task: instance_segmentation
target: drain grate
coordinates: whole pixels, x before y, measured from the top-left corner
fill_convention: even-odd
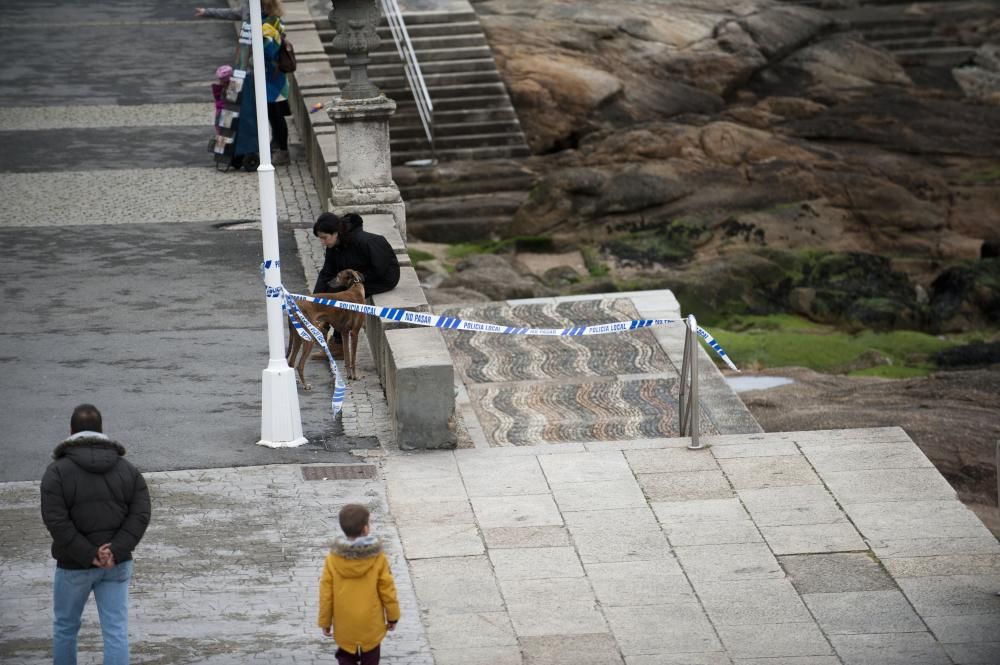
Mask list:
[[[306,481],[319,480],[342,480],[375,479],[375,467],[372,465],[358,464],[360,465],[340,465],[306,466],[301,467],[302,476]]]

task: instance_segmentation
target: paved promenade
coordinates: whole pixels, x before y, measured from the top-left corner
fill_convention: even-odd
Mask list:
[[[398,587],[404,618],[385,646],[383,661],[391,665],[433,665],[399,543],[386,510],[383,486],[378,480],[322,480],[306,480],[302,469],[318,469],[292,465],[147,473],[153,505],[153,523],[136,552],[136,570],[131,592],[130,632],[134,664],[335,663],[333,644],[316,627],[319,577],[329,541],[338,531],[337,510],[346,502],[361,502],[372,509],[374,529],[383,537]],[[51,663],[51,590],[54,562],[48,556],[48,536],[39,518],[37,482],[0,483],[0,662],[23,665]],[[101,663],[101,642],[95,606],[91,600],[86,611],[80,647],[82,664]]]
[[[902,430],[888,429],[712,436],[709,450],[688,451],[682,438],[468,450],[387,458],[385,469],[390,506],[399,530],[438,665],[469,664],[720,665],[913,665],[1000,664],[1000,546]]]
[[[131,630],[136,663],[333,662],[329,645],[314,627],[318,575],[328,538],[336,532],[335,511],[345,501],[362,501],[373,508],[375,529],[385,538],[403,603],[404,622],[385,642],[385,662],[448,665],[880,665],[997,664],[1000,658],[1000,546],[900,429],[718,436],[708,450],[687,451],[684,439],[474,449],[422,454],[370,453],[358,463],[374,466],[385,483],[375,480],[306,480],[300,464],[151,473],[154,523],[138,551]],[[37,482],[0,484],[0,660],[31,665],[47,660],[52,564],[37,509]],[[90,606],[84,630],[82,663],[100,662],[96,615]]]

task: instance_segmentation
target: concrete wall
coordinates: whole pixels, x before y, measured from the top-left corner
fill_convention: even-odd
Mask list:
[[[385,331],[386,395],[398,445],[403,449],[426,449],[455,448],[456,439],[452,424],[455,408],[454,381],[454,367],[444,340],[438,328],[415,328],[393,329]]]
[[[450,427],[455,407],[453,364],[439,330],[367,317],[366,335],[374,357],[379,378],[388,399],[399,446],[407,448],[446,448],[455,446],[455,436]],[[286,0],[286,31],[296,50],[297,70],[290,78],[290,106],[305,147],[311,172],[324,210],[328,210],[334,181],[337,177],[336,128],[325,109],[340,90],[306,3],[298,0]],[[400,281],[395,290],[368,298],[372,305],[428,312],[428,302],[407,254],[405,243],[390,214],[364,214],[366,230],[386,237],[400,262]],[[315,104],[323,104],[320,110],[312,111]]]

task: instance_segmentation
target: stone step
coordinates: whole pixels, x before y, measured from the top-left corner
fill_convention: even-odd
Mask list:
[[[432,104],[437,108],[438,100],[453,99],[466,99],[470,97],[503,96],[508,92],[501,81],[495,81],[491,83],[471,83],[464,85],[428,86]],[[383,90],[385,96],[393,99],[398,103],[408,103],[413,102],[413,95],[408,88],[391,90]]]
[[[964,46],[955,46],[933,49],[897,50],[893,53],[901,64],[908,66],[944,67],[954,67],[965,63],[970,60],[975,53],[976,49]]]
[[[523,137],[520,132],[502,132],[474,134],[435,135],[435,149],[442,150],[476,148],[495,146],[514,146],[523,144]],[[422,133],[417,137],[390,137],[390,144],[393,148],[403,151],[416,150],[428,144]]]
[[[407,220],[414,219],[446,219],[481,216],[490,216],[511,215],[521,206],[529,194],[525,191],[494,191],[487,193],[462,196],[433,197],[407,202]]]
[[[433,74],[460,72],[496,71],[495,61],[491,58],[479,58],[467,60],[433,61],[420,64],[421,73],[427,76]],[[403,76],[403,62],[398,60],[395,62],[368,66],[369,77],[374,80],[384,77],[398,77]],[[339,80],[349,76],[349,68],[345,65],[341,65],[334,68],[334,72]]]
[[[505,121],[517,123],[518,119],[515,111],[510,106],[503,108],[470,108],[452,111],[440,111],[436,108],[433,115],[433,120],[438,127],[449,125],[456,125],[468,123],[483,123],[495,121]],[[396,114],[392,120],[392,127],[420,126],[419,116],[414,113]]]
[[[436,35],[417,38],[411,37],[411,45],[418,54],[425,50],[460,48],[483,46],[487,44],[482,31],[470,34],[458,34]],[[390,36],[381,40],[381,44],[371,53],[379,53],[389,51],[397,53],[396,45]],[[324,51],[329,54],[336,54],[341,52],[335,50],[333,44],[327,40],[324,44]]]
[[[504,230],[512,221],[511,217],[506,215],[485,217],[480,216],[461,218],[433,219],[413,219],[407,211],[407,233],[410,238],[425,242],[446,243],[450,244],[482,240],[488,240],[505,235]]]
[[[419,63],[435,61],[448,61],[492,58],[492,52],[486,44],[481,46],[440,49],[426,49],[417,52],[417,59]],[[394,49],[378,50],[370,54],[370,63],[375,64],[386,64],[400,62],[398,52]],[[346,67],[346,55],[339,53],[329,56],[330,63],[334,68]]]
[[[877,28],[860,31],[869,42],[876,43],[887,40],[921,38],[934,36],[933,27],[929,25],[912,25],[892,28]]]
[[[451,25],[467,23],[478,23],[477,14],[473,11],[460,11],[456,12],[442,11],[429,11],[427,12],[420,12],[404,13],[403,20],[409,32],[419,26],[432,25]],[[316,20],[317,29],[321,32],[330,32],[334,30],[327,16]],[[380,26],[388,26],[384,15],[381,20]]]
[[[420,25],[433,24],[452,24],[459,23],[478,22],[478,17],[475,11],[435,11],[403,12],[403,20],[407,27]],[[386,21],[383,16],[381,24],[386,26]]]
[[[467,135],[520,133],[520,124],[515,120],[501,120],[499,121],[451,123],[435,123],[433,128],[436,142],[439,138]],[[400,125],[392,124],[390,128],[390,139],[419,138],[424,138],[424,132],[421,125]]]
[[[456,196],[479,194],[489,194],[495,191],[516,191],[529,192],[534,185],[536,180],[534,175],[526,173],[515,173],[505,176],[494,175],[486,179],[482,178],[473,180],[450,180],[443,182],[417,183],[403,186],[400,182],[400,178],[395,179],[406,201],[424,199],[431,197]]]
[[[433,103],[436,94],[444,89],[462,86],[502,83],[497,71],[493,69],[484,71],[460,72],[425,74],[423,78]],[[372,82],[376,85],[388,96],[392,97],[409,94],[410,90],[408,79],[400,71],[400,76],[388,77],[371,77]],[[343,80],[348,80],[346,73]]]
[[[482,33],[481,25],[478,20],[464,22],[417,24],[406,23],[407,33],[411,39],[441,35]],[[317,30],[321,40],[325,45],[332,40],[336,33],[332,28]],[[380,38],[384,41],[393,42],[392,34],[387,25],[381,25],[377,31]]]
[[[951,47],[960,46],[957,38],[934,37],[930,38],[887,40],[875,42],[868,40],[878,47],[894,52],[903,51],[925,51]]]
[[[531,156],[527,146],[515,146],[505,145],[482,148],[476,148],[437,150],[436,154],[438,159],[443,162],[452,161],[473,161],[520,158]],[[415,150],[406,150],[392,151],[392,165],[401,165],[412,160],[421,160],[431,158],[431,152],[427,147]]]
[[[432,99],[435,113],[442,111],[454,111],[470,109],[512,108],[511,104],[505,90],[494,90],[489,94],[474,96],[465,96],[447,97],[439,96]],[[399,113],[410,108],[415,109],[415,103],[411,97],[403,99],[395,99]]]

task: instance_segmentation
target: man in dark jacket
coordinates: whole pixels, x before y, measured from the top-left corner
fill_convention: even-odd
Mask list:
[[[362,273],[366,297],[392,290],[398,283],[400,274],[398,260],[391,246],[384,237],[364,230],[362,217],[354,212],[340,217],[332,213],[322,213],[314,224],[313,231],[326,249],[324,265],[320,272],[313,293],[332,293],[347,288],[331,282],[340,271],[348,268]]]
[[[150,521],[150,500],[146,483],[138,470],[123,458],[126,449],[102,434],[102,416],[95,406],[86,403],[74,409],[70,424],[71,436],[56,447],[41,484],[41,509],[43,520],[53,539],[51,551],[57,563],[54,581],[53,659],[55,665],[76,665],[77,639],[83,610],[92,590],[96,600],[103,636],[105,665],[127,665],[129,661],[128,634],[128,587],[132,572],[132,552],[142,537]]]

